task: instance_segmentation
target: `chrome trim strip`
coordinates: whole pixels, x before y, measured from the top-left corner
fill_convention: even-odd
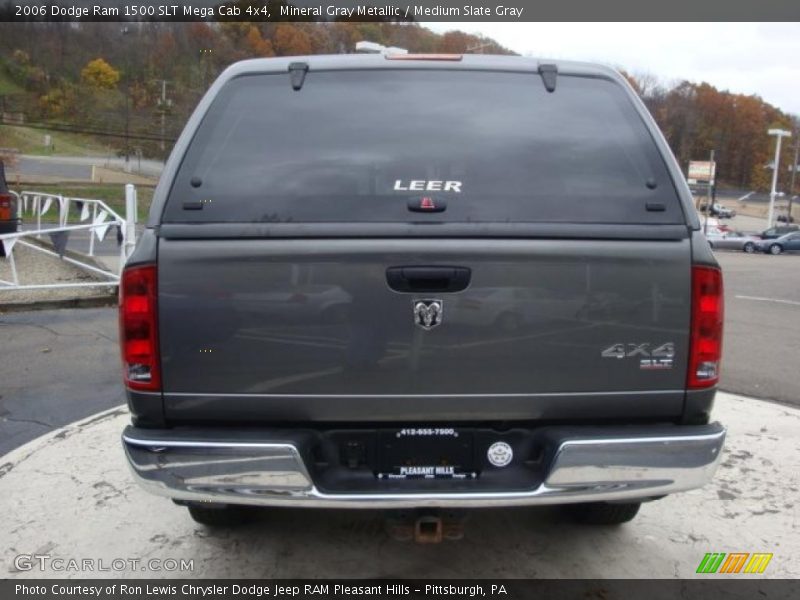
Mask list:
[[[528,397],[532,398],[553,397],[595,396],[610,396],[680,394],[684,394],[686,390],[670,390],[618,391],[594,392],[564,392],[542,393],[498,393],[476,394],[285,394],[253,393],[226,393],[204,392],[164,392],[164,398],[175,397],[233,397],[296,398],[487,398]]]
[[[286,449],[297,450],[292,444],[278,443],[244,442],[229,442],[173,440],[166,441],[150,440],[142,440],[123,434],[122,438],[125,443],[148,448],[161,447],[167,448],[171,447],[180,448],[255,448],[272,450]]]
[[[123,434],[123,443],[130,466],[139,484],[152,493],[180,500],[271,506],[290,506],[322,508],[387,508],[513,506],[642,499],[701,487],[711,479],[719,464],[726,432],[721,425],[715,423],[713,433],[684,434],[647,436],[647,426],[639,428],[640,436],[620,437],[575,435],[579,428],[568,428],[573,436],[561,439],[542,484],[534,489],[513,492],[427,493],[325,493],[315,486],[297,447],[291,443],[229,442],[210,440],[162,440],[140,439],[127,433]],[[690,431],[692,427],[686,426],[675,430]]]

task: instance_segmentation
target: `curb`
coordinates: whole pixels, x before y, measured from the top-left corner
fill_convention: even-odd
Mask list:
[[[83,308],[112,307],[117,305],[118,298],[116,293],[101,296],[82,298],[75,298],[59,300],[47,300],[24,303],[20,303],[0,304],[0,313],[12,313],[56,309]]]

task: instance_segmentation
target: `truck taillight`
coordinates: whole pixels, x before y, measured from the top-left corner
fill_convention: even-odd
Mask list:
[[[157,271],[154,265],[125,268],[120,283],[120,340],[125,384],[133,390],[160,391],[160,364],[158,346],[157,315]]]
[[[12,202],[10,194],[0,193],[0,221],[7,221],[13,219],[12,208]]]
[[[690,389],[708,388],[718,383],[720,374],[720,365],[722,349],[723,320],[724,312],[723,281],[720,269],[706,266],[692,266],[692,306],[689,363],[687,386]]]

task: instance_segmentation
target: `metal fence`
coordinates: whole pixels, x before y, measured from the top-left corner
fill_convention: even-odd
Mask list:
[[[35,228],[0,235],[0,241],[5,251],[5,259],[10,266],[11,280],[0,279],[0,292],[7,290],[50,289],[77,287],[96,287],[117,285],[125,262],[135,246],[136,188],[129,183],[125,186],[126,212],[125,219],[102,200],[74,197],[35,191],[10,192],[16,197],[17,215],[24,224],[26,215],[32,217]],[[93,273],[102,279],[89,282],[62,282],[27,284],[21,282],[14,256],[14,248],[18,245],[58,258],[82,269]],[[116,272],[99,266],[88,258],[95,256],[95,240],[102,242],[112,229],[116,229],[120,246],[119,267]],[[66,247],[71,233],[77,231],[89,231],[88,244],[85,252],[72,250],[68,252]],[[53,225],[43,218],[53,209],[57,210],[57,223]],[[31,240],[49,237],[51,244],[50,248]]]

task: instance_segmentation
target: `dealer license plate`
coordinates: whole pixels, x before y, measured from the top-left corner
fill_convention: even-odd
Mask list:
[[[474,456],[474,443],[472,433],[450,428],[406,428],[379,433],[377,478],[396,479],[467,479],[477,477]]]

